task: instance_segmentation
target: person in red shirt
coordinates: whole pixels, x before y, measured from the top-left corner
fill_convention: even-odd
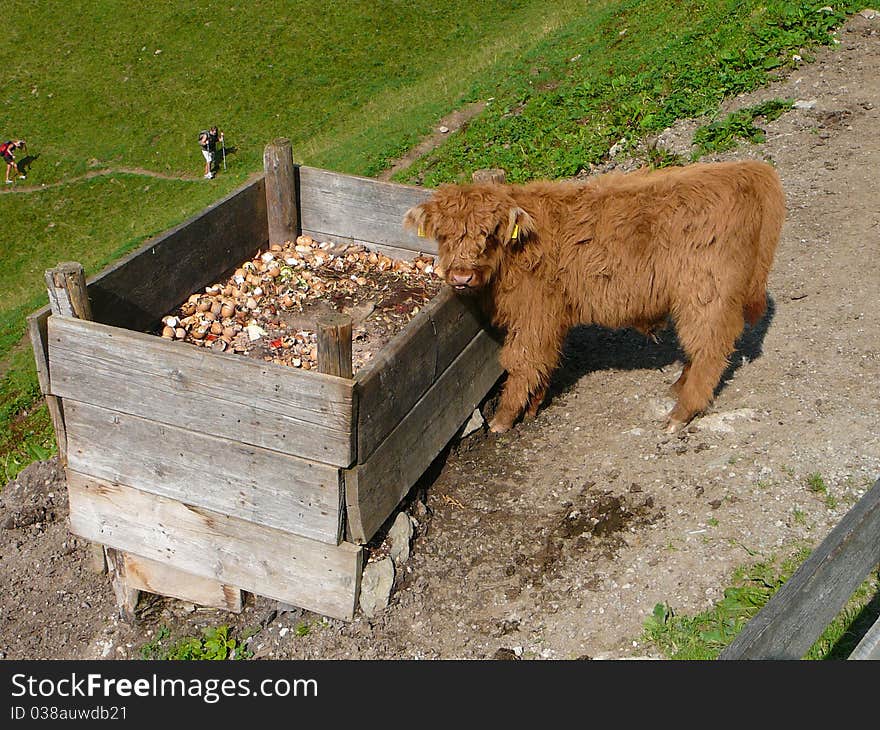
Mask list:
[[[0,155],[7,164],[5,183],[10,184],[14,181],[9,178],[13,171],[17,173],[20,179],[25,179],[25,176],[16,163],[14,154],[17,149],[26,149],[26,142],[23,140],[10,140],[0,144]]]

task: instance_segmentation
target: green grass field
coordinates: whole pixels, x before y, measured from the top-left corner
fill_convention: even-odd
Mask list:
[[[44,0],[8,0],[4,7],[10,20],[0,52],[4,78],[0,100],[0,137],[27,139],[28,178],[0,190],[0,463],[5,479],[54,450],[54,436],[39,395],[29,343],[24,338],[27,314],[46,302],[42,273],[62,260],[79,260],[90,276],[142,242],[199,211],[261,170],[264,144],[281,135],[291,140],[297,162],[362,175],[375,175],[427,133],[442,115],[472,100],[488,100],[487,110],[467,127],[395,179],[431,185],[467,177],[477,167],[504,167],[512,181],[570,175],[601,160],[615,141],[631,145],[682,117],[714,113],[725,96],[763,85],[797,53],[807,58],[811,47],[832,42],[828,31],[861,6],[847,1],[829,12],[822,1],[647,0],[432,2],[355,1],[341,4],[261,0],[237,5],[161,0],[136,7],[112,0],[55,3]],[[201,178],[203,163],[196,141],[197,132],[213,123],[226,132],[227,169],[210,182]]]

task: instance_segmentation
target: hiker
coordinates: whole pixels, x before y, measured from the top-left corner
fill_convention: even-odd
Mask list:
[[[0,155],[7,164],[5,183],[10,185],[13,181],[9,177],[14,170],[20,179],[25,179],[26,176],[18,166],[15,160],[14,154],[15,150],[27,148],[25,140],[10,140],[0,144]]]
[[[198,140],[202,149],[202,153],[205,159],[205,172],[204,177],[210,179],[214,177],[214,173],[213,169],[214,165],[216,148],[218,141],[223,143],[223,133],[219,131],[215,125],[210,128],[211,129],[200,131]]]

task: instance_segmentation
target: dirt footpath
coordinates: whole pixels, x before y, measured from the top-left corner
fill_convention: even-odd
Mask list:
[[[582,328],[572,333],[550,400],[537,419],[499,437],[480,431],[456,443],[415,489],[409,506],[418,524],[410,558],[400,573],[388,607],[377,616],[344,623],[250,596],[241,616],[153,597],[142,601],[136,627],[118,622],[107,578],[89,571],[87,547],[67,533],[64,482],[55,462],[35,463],[0,495],[0,651],[5,658],[138,657],[140,647],[164,624],[174,637],[196,634],[202,626],[260,627],[248,646],[259,658],[603,658],[656,655],[638,636],[655,603],[666,602],[679,613],[698,612],[719,599],[735,568],[807,544],[815,546],[880,475],[880,139],[880,18],[855,17],[838,33],[841,43],[774,85],[727,104],[727,111],[781,96],[798,100],[797,107],[766,127],[766,144],[741,147],[716,159],[763,158],[776,164],[787,192],[789,212],[769,286],[772,302],[767,318],[745,334],[713,407],[680,435],[666,436],[658,425],[667,408],[666,389],[680,370],[679,353],[671,331],[656,345],[634,332]],[[686,149],[695,124],[682,123],[660,139],[671,148]],[[819,474],[827,487],[827,494],[810,490],[807,477]]]

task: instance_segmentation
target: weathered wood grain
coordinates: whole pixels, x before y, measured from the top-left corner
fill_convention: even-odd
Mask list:
[[[493,331],[476,297],[458,295],[451,287],[444,287],[435,299],[437,305],[430,308],[429,313],[437,342],[436,347],[436,360],[434,372],[435,377],[442,373],[470,342],[479,330]],[[501,335],[492,335],[497,336],[499,344],[504,339]]]
[[[501,168],[488,168],[474,171],[472,174],[472,181],[475,183],[505,184],[506,180],[506,171]]]
[[[871,571],[880,564],[880,479],[870,490],[850,509],[822,542],[758,613],[751,619],[728,647],[721,652],[719,659],[801,659]]]
[[[64,262],[45,272],[45,277],[51,310],[60,315],[88,320],[92,319],[91,305],[89,300],[83,266],[77,262]]]
[[[362,549],[348,543],[332,546],[154,495],[124,485],[116,485],[68,470],[68,489],[70,497],[70,528],[74,534],[171,566],[176,569],[336,618],[351,620],[356,606],[362,566]]]
[[[324,315],[318,322],[317,333],[318,359],[318,368],[319,372],[348,379],[352,379],[352,320],[350,316],[335,312]]]
[[[136,619],[136,610],[140,596],[140,590],[127,581],[125,566],[125,554],[121,551],[105,546],[104,550],[107,569],[120,617],[125,621],[133,623]]]
[[[53,394],[178,427],[343,467],[354,463],[353,390],[352,381],[315,372],[305,372],[238,356],[206,351],[179,342],[81,320],[52,316],[48,321],[50,378]]]
[[[48,358],[48,319],[50,315],[50,309],[48,305],[28,316],[27,320],[29,336],[35,361],[40,389],[44,397],[53,426],[59,459],[62,466],[67,464],[67,443],[62,402],[61,399],[51,394],[51,388]]]
[[[70,469],[111,482],[130,485],[149,493],[166,497],[334,545],[340,543],[343,522],[341,474],[338,468],[238,442],[164,424],[112,410],[68,399],[64,400],[67,419]]]
[[[852,652],[848,658],[851,660],[880,660],[880,618],[878,618],[871,627],[864,635],[859,643]]]
[[[466,299],[456,296],[451,289],[445,288],[417,314],[398,335],[381,350],[367,366],[358,371],[356,378],[359,403],[357,431],[358,447],[358,462],[363,463],[447,367],[482,328],[477,308]]]
[[[126,584],[133,589],[175,598],[202,606],[224,609],[234,613],[240,613],[242,609],[242,593],[240,589],[206,578],[179,571],[167,564],[127,553],[119,552],[122,562],[122,570]]]
[[[294,165],[290,139],[279,138],[265,146],[263,157],[267,205],[268,239],[270,244],[276,243],[283,244],[289,241],[295,241],[299,230],[298,180],[298,171]]]
[[[88,290],[94,321],[136,331],[148,331],[196,291],[219,280],[224,275],[268,243],[265,183],[261,176],[174,228],[147,242],[90,280]]]
[[[359,543],[367,542],[390,515],[425,470],[463,424],[503,372],[497,361],[497,342],[485,331],[480,331],[476,336],[381,444],[366,462],[344,472],[349,539]]]
[[[315,240],[363,244],[373,247],[384,246],[436,254],[436,242],[403,230],[402,217],[410,207],[424,201],[432,191],[420,188],[379,181],[373,179],[342,174],[302,165],[299,169],[300,179],[300,222],[303,233],[308,232]]]

